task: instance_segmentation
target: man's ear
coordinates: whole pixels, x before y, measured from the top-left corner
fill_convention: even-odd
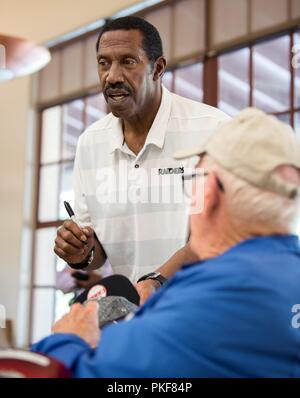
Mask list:
[[[155,62],[154,65],[153,76],[153,80],[156,81],[160,79],[163,75],[165,71],[166,67],[166,59],[164,56],[160,56]]]
[[[204,192],[204,211],[205,215],[209,217],[213,215],[218,208],[220,204],[220,189],[217,182],[217,177],[214,172],[210,172],[206,178],[206,182]]]

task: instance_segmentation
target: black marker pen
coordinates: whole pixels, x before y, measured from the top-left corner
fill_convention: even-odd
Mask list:
[[[74,212],[70,204],[68,203],[70,202],[64,201],[64,205],[67,212],[71,220],[73,221],[80,227],[78,224],[77,220],[76,220]],[[80,240],[84,243],[86,243],[86,241],[82,240]]]

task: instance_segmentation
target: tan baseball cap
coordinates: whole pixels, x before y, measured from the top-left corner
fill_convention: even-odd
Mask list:
[[[173,155],[177,159],[181,159],[203,154],[207,153],[225,169],[240,178],[258,187],[272,191],[286,197],[293,198],[300,194],[300,187],[292,183],[284,181],[272,173],[278,166],[285,165],[290,165],[300,169],[300,141],[291,127],[274,117],[254,108],[247,108],[241,112],[235,117],[229,121],[221,123],[213,133],[199,147],[178,151]]]

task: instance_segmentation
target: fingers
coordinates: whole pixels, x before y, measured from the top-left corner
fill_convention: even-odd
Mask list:
[[[140,305],[143,305],[147,299],[151,294],[152,293],[150,289],[148,288],[146,288],[138,284],[137,283],[136,288],[138,293],[140,297]]]
[[[75,222],[71,220],[66,220],[63,224],[62,228],[58,230],[58,234],[62,239],[75,246],[76,247],[80,247],[88,241],[88,237],[85,233]]]
[[[79,303],[76,303],[72,305],[70,310],[69,314],[73,314],[72,315],[77,313],[81,310],[85,308],[84,307],[83,305]]]
[[[89,301],[86,306],[87,307],[85,307],[88,312],[92,314],[98,315],[99,307],[99,303],[95,301]]]
[[[68,315],[71,319],[72,317],[74,321],[81,321],[85,315],[86,311],[86,307],[84,305],[77,303],[76,303],[72,305],[70,311]]]
[[[148,292],[143,291],[140,295],[140,304],[141,306],[144,305],[148,298],[150,297],[152,293],[151,291],[146,291]]]
[[[99,304],[95,301],[90,301],[85,306],[81,304],[77,303],[72,306],[68,316],[74,319],[75,321],[80,322],[84,320],[89,320],[98,325],[98,320]]]
[[[61,330],[61,325],[65,323],[67,320],[68,322],[68,314],[65,314],[65,315],[54,323],[51,329],[52,332],[55,333],[59,333]]]
[[[59,247],[55,246],[54,249],[55,254],[64,259],[65,255],[65,252],[61,249]]]
[[[71,220],[66,220],[63,224],[58,230],[55,242],[54,252],[60,257],[64,259],[65,261],[74,263],[81,262],[87,255],[89,251],[94,243],[94,232],[92,228],[88,227],[81,229],[75,222]]]
[[[80,243],[82,244],[79,246],[75,246],[70,243],[70,242],[65,240],[59,236],[57,236],[55,240],[55,247],[60,249],[61,250],[65,253],[70,254],[83,254],[84,252],[84,244]]]
[[[84,305],[77,303],[73,304],[70,310],[70,313],[68,314],[72,315],[77,314],[81,312],[86,312],[90,314],[98,314],[99,306],[99,304],[95,301],[89,301],[86,305],[85,307]]]
[[[148,299],[155,291],[156,290],[154,285],[155,281],[149,280],[148,280],[137,283],[135,286],[138,293],[140,297],[140,305],[143,305]]]
[[[88,313],[95,324],[96,327],[99,328],[99,303],[95,301],[91,301],[87,303],[86,308],[87,313]]]
[[[87,237],[88,238],[92,237],[94,233],[94,230],[90,227],[84,227],[83,230],[82,230]]]
[[[53,325],[52,329],[53,333],[72,333],[77,335],[86,341],[92,347],[96,347],[99,340],[100,333],[99,330],[99,321],[98,312],[99,306],[97,302],[90,302],[85,306],[77,303],[72,306],[69,313],[65,315],[58,321]]]

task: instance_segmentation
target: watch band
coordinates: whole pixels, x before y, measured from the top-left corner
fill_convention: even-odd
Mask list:
[[[142,282],[140,281],[148,280],[150,279],[155,280],[159,282],[161,286],[165,284],[168,280],[168,279],[163,276],[158,272],[152,272],[145,275],[138,279],[137,283]]]

